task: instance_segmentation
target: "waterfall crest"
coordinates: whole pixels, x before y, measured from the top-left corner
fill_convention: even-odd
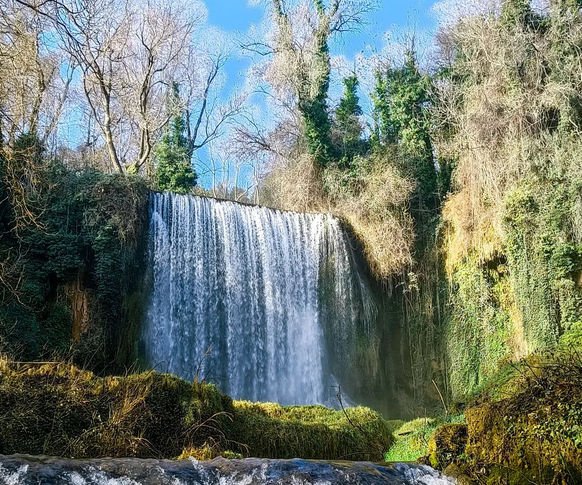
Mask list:
[[[369,333],[375,309],[365,282],[358,274],[349,242],[338,220],[329,215],[292,213],[193,196],[184,196],[165,193],[151,195],[149,267],[152,289],[142,337],[147,361],[151,367],[190,379],[197,376],[217,383],[221,389],[235,398],[291,404],[330,404],[333,400],[337,362],[349,357],[351,341],[356,334]]]

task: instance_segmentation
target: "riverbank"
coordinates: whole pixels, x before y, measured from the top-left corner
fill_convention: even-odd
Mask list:
[[[582,484],[582,357],[575,351],[533,356],[505,367],[476,395],[465,403],[455,405],[451,408],[458,413],[438,418],[425,418],[402,424],[394,433],[396,440],[386,456],[387,460],[418,460],[441,470],[447,475],[456,477],[460,483],[515,484]]]
[[[300,457],[309,459],[381,461],[392,440],[389,426],[376,411],[361,407],[337,411],[320,406],[284,407],[277,404],[234,401],[220,392],[214,385],[197,382],[190,383],[171,375],[150,372],[124,377],[99,377],[68,364],[18,364],[3,360],[0,366],[0,455],[23,454],[60,456],[74,458],[123,457],[158,458],[193,457],[197,459],[209,459],[222,455],[228,457],[291,458]]]
[[[408,462],[417,461],[457,478],[459,483],[517,484],[582,483],[582,359],[574,352],[563,352],[557,355],[534,356],[506,367],[474,397],[462,404],[451,405],[448,415],[440,418],[422,418],[407,423],[386,421],[374,411],[361,407],[337,411],[319,406],[281,406],[277,404],[234,401],[210,384],[184,381],[174,376],[152,372],[122,377],[99,377],[68,364],[21,364],[0,360],[0,455],[19,454],[94,459],[110,457],[123,459],[112,463],[112,470],[128,458],[212,460],[218,457],[232,458],[248,476],[250,462],[240,464],[240,458],[293,459]],[[46,468],[45,458],[24,458]],[[273,469],[290,469],[277,462]],[[18,473],[19,466],[3,472]]]

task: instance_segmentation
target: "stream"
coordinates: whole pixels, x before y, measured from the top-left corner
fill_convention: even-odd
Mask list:
[[[194,460],[173,461],[169,460],[113,459],[73,460],[55,458],[20,456],[0,456],[0,484],[5,485],[94,485],[264,485],[311,485],[346,484],[443,485],[456,483],[453,479],[445,477],[428,466],[401,464],[382,466],[364,462],[335,462],[300,460],[278,460],[256,459],[232,460],[217,458],[211,461],[201,462]]]

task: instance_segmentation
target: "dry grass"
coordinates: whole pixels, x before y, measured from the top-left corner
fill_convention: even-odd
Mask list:
[[[280,159],[263,180],[260,191],[260,203],[272,207],[287,210],[302,212],[324,212],[329,210],[329,204],[324,195],[321,182],[321,173],[310,156],[305,154],[296,156],[293,161]]]
[[[579,88],[582,71],[581,63],[569,63],[557,57],[552,42],[552,31],[546,33],[533,29],[507,29],[501,27],[498,20],[492,17],[467,20],[441,36],[441,41],[454,45],[458,52],[462,52],[455,64],[456,74],[467,79],[463,82],[442,82],[436,86],[439,102],[435,108],[436,123],[454,128],[454,137],[439,139],[438,148],[441,155],[453,157],[458,161],[454,179],[455,193],[448,201],[443,214],[448,230],[449,270],[473,251],[484,259],[502,249],[504,237],[502,216],[506,195],[517,182],[529,174],[560,168],[564,174],[576,175],[578,169],[564,157],[556,157],[555,152],[565,141],[557,135],[558,126],[550,126],[558,121],[552,119],[557,112],[561,115],[560,124],[567,124],[568,106]],[[579,26],[563,30],[569,35],[559,39],[566,44],[579,45],[582,34]],[[574,223],[579,229],[580,225],[574,213]],[[579,157],[570,157],[578,163]],[[553,166],[548,169],[548,160]]]
[[[366,174],[347,182],[342,180],[342,175],[339,170],[330,169],[326,174],[326,185],[333,187],[328,191],[336,195],[333,200],[333,212],[348,222],[362,243],[368,261],[375,274],[383,279],[400,272],[412,264],[412,245],[415,240],[413,222],[408,209],[408,201],[413,188],[412,182],[401,175],[388,157],[377,156],[363,162],[368,166],[361,172]]]
[[[332,166],[322,171],[317,168],[311,157],[304,155],[292,161],[282,162],[265,178],[261,191],[262,196],[261,203],[274,207],[289,210],[307,212],[330,212],[349,224],[362,244],[371,269],[380,278],[387,278],[402,271],[412,263],[412,246],[414,239],[413,222],[408,209],[408,202],[414,184],[402,175],[396,167],[396,153],[385,153],[355,160],[353,168],[348,171]]]

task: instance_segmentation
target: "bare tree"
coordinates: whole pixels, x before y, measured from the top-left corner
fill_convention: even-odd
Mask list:
[[[214,55],[207,54],[208,46],[200,46],[193,36],[204,15],[196,2],[139,0],[14,0],[51,21],[60,39],[63,48],[82,72],[82,86],[92,120],[100,129],[112,167],[122,173],[130,163],[137,172],[151,160],[154,145],[171,116],[184,111],[188,119],[188,134],[190,154],[214,141],[222,134],[226,123],[240,111],[241,100],[219,103],[213,92],[227,58],[225,53]],[[179,84],[182,92],[186,93],[183,106],[170,106],[168,100],[173,83]]]
[[[225,133],[228,127],[243,111],[243,97],[237,95],[226,101],[221,100],[217,93],[221,79],[221,73],[228,59],[228,53],[226,47],[220,45],[215,53],[205,52],[198,44],[192,44],[182,67],[183,76],[180,85],[184,87],[184,108],[187,124],[187,131],[186,136],[188,141],[190,158],[195,157],[196,152],[214,142]]]
[[[124,59],[125,51],[131,26],[130,17],[131,12],[127,1],[103,0],[15,0],[52,21],[64,49],[82,71],[83,90],[93,116],[101,131],[105,141],[112,166],[123,173],[123,167],[115,141],[115,132],[121,118],[119,108],[116,103],[115,90],[119,88],[119,81],[116,76]]]
[[[331,147],[330,128],[327,101],[331,75],[331,62],[328,45],[331,39],[346,32],[357,29],[362,25],[365,14],[374,8],[376,1],[334,0],[327,2],[320,0],[270,0],[268,4],[270,25],[263,39],[250,38],[243,45],[243,49],[260,59],[252,72],[256,78],[251,83],[260,87],[253,93],[265,96],[271,110],[276,115],[270,117],[268,124],[260,122],[257,117],[248,117],[235,128],[235,139],[243,152],[249,149],[262,152],[265,156],[265,163],[278,170],[301,159],[306,150],[306,134],[310,126],[319,129],[324,148],[329,153]]]
[[[44,144],[54,132],[64,105],[72,79],[72,71],[64,62],[64,58],[58,50],[52,50],[43,44],[43,38],[47,33],[47,25],[40,16],[34,15],[13,1],[4,0],[0,2],[0,122],[6,142],[11,143],[21,133],[34,133]]]
[[[329,81],[330,65],[328,42],[335,35],[358,29],[362,25],[365,15],[373,9],[376,2],[372,0],[333,0],[326,5],[323,0],[271,0],[270,9],[273,27],[265,40],[261,41],[252,40],[242,45],[246,50],[271,59],[265,72],[267,80],[276,90],[286,91],[291,90],[295,95],[299,103],[312,99],[327,89]]]
[[[183,2],[155,2],[147,0],[137,13],[133,29],[135,33],[130,39],[126,60],[123,65],[126,90],[122,98],[125,108],[133,122],[139,143],[135,163],[138,170],[150,160],[153,147],[159,133],[179,107],[167,106],[168,88],[177,81],[184,54],[191,47],[193,31],[203,16],[200,12],[190,9]]]

